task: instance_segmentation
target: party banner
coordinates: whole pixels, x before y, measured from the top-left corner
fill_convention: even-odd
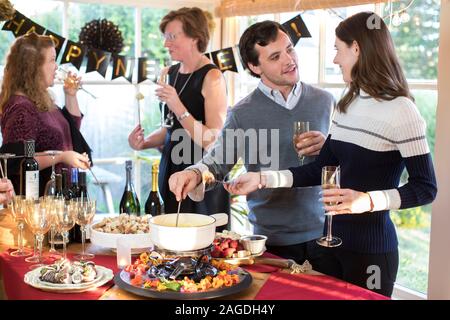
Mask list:
[[[45,35],[47,35],[52,38],[53,41],[55,45],[56,55],[58,57],[63,46],[66,40],[66,39],[59,35],[47,29],[46,31],[45,29]]]
[[[67,43],[62,57],[61,64],[71,63],[74,67],[80,70],[81,65],[86,51],[84,47],[78,43],[76,43],[70,40],[67,40]]]
[[[135,59],[133,58],[121,55],[114,55],[113,58],[113,67],[112,80],[113,80],[119,77],[123,77],[128,80],[126,81],[132,82],[133,71],[134,69]]]
[[[92,72],[93,71],[97,71],[101,76],[105,77],[111,58],[111,52],[107,52],[102,50],[94,49],[90,49],[87,53],[87,60],[86,73]]]
[[[67,39],[45,28],[34,22],[16,10],[12,19],[4,23],[2,30],[11,31],[17,37],[34,32],[38,34],[45,34],[51,37],[54,41],[57,55],[57,59],[64,48],[60,63],[63,64],[70,63],[80,71],[85,55],[87,58],[86,73],[96,71],[105,78],[112,60],[113,66],[111,81],[120,77],[124,77],[128,82],[132,83],[136,60],[137,62],[137,71],[136,82],[140,83],[148,79],[155,82],[161,67],[166,63],[147,57],[140,57],[136,58],[113,54],[110,52],[93,48],[87,48],[80,44]],[[231,47],[207,53],[205,55],[212,60],[221,72],[229,71],[238,72],[237,63],[238,59],[242,63],[237,45],[235,50]],[[301,16],[297,15],[296,17],[282,24],[288,32],[295,46],[300,38],[311,37],[311,36]],[[236,50],[239,59],[234,55]]]

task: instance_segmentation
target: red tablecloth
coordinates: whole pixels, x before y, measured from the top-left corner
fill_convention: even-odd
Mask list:
[[[329,276],[323,275],[293,274],[279,272],[271,273],[269,278],[257,294],[254,300],[385,300],[390,299],[386,297],[368,290]]]
[[[9,250],[0,254],[0,271],[3,276],[4,288],[8,299],[11,300],[96,300],[100,298],[104,292],[115,284],[112,280],[100,287],[81,293],[68,293],[64,294],[60,293],[55,293],[43,291],[32,287],[24,283],[24,275],[31,270],[29,270],[30,263],[25,262],[23,257],[14,257],[9,255],[10,250]],[[118,272],[116,256],[96,255],[93,261],[97,264],[113,270],[114,273]],[[73,259],[73,255],[68,254],[69,259]]]

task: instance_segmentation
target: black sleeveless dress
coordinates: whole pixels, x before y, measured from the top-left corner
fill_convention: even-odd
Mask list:
[[[174,116],[174,124],[172,128],[168,128],[163,148],[162,153],[159,171],[159,189],[164,202],[165,213],[176,213],[178,208],[178,203],[174,195],[170,190],[168,184],[168,180],[171,174],[183,170],[187,167],[198,162],[202,159],[204,151],[201,146],[195,144],[178,120]],[[195,71],[192,75],[179,73],[180,64],[172,66],[169,70],[169,81],[170,85],[174,86],[179,95],[181,101],[187,109],[190,114],[198,121],[205,125],[205,113],[204,98],[201,93],[203,82],[206,75],[211,69],[218,68],[212,64],[206,65]],[[217,213],[225,213],[230,214],[230,198],[229,194],[221,185],[205,193],[205,197],[203,201],[199,202],[194,202],[188,197],[182,201],[180,212],[187,213],[196,213],[209,215]]]

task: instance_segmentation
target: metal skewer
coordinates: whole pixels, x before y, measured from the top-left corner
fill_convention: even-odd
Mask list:
[[[178,221],[181,204],[181,201],[178,202],[178,207],[176,219],[176,226],[174,227],[178,227]]]

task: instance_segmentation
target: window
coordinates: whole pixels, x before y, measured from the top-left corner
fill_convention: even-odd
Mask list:
[[[151,171],[150,160],[159,156],[158,150],[148,150],[138,153],[133,151],[127,143],[128,135],[138,122],[138,110],[136,93],[141,92],[146,98],[140,102],[141,122],[147,134],[157,128],[160,122],[159,104],[154,94],[155,85],[149,80],[137,85],[131,84],[122,78],[110,80],[111,69],[107,72],[106,79],[96,72],[85,73],[85,65],[81,65],[81,72],[72,67],[70,68],[83,76],[83,88],[95,95],[96,100],[81,90],[78,95],[80,108],[84,115],[81,130],[93,151],[94,165],[93,169],[98,179],[109,183],[101,187],[95,184],[92,176],[88,173],[88,190],[92,197],[97,199],[99,212],[106,212],[110,211],[105,196],[110,192],[115,213],[117,212],[125,183],[125,175],[124,164],[126,159],[134,159],[133,173],[142,211],[151,185]],[[17,0],[12,1],[16,9],[32,20],[60,35],[68,34],[67,38],[75,42],[79,41],[78,35],[82,27],[88,22],[94,19],[108,19],[120,27],[124,40],[124,48],[120,54],[135,57],[147,56],[163,59],[166,51],[163,47],[158,26],[161,19],[169,9],[139,8],[123,5],[107,5],[45,0],[33,1]],[[2,66],[10,45],[14,40],[13,33],[3,30],[0,34],[0,55]],[[64,106],[64,97],[61,84],[57,83],[52,89],[58,106]],[[66,29],[62,29],[65,11],[70,12],[67,16]],[[135,45],[139,41],[143,52],[137,52]],[[136,12],[140,12],[140,22],[136,22]],[[137,25],[141,25],[141,33],[135,31]]]

